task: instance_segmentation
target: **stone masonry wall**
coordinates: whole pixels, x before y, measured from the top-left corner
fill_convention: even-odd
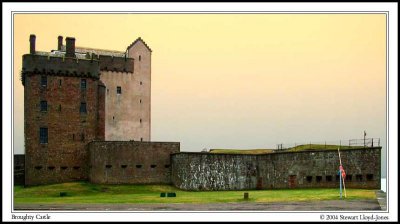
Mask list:
[[[173,153],[178,153],[180,150],[180,143],[176,142],[145,142],[123,141],[95,141],[88,144],[88,146],[90,153],[90,161],[89,180],[94,183],[117,184],[151,184],[160,183],[167,184],[171,183],[170,174],[171,176],[171,166],[170,155]]]
[[[58,76],[55,75],[47,76],[47,86],[41,86],[41,74],[27,76],[25,81],[24,96],[25,132],[25,152],[26,156],[25,173],[25,185],[32,185],[64,182],[87,179],[87,168],[88,161],[86,144],[91,141],[97,139],[105,139],[100,136],[96,136],[98,132],[98,79],[86,78],[86,90],[81,89],[81,77]],[[48,128],[48,143],[40,143],[40,128]],[[41,111],[41,101],[47,101],[47,111]],[[86,113],[80,113],[80,107],[82,102],[86,103]]]
[[[172,183],[179,188],[187,190],[233,190],[256,189],[297,188],[330,187],[338,187],[339,183],[338,174],[339,161],[337,151],[306,151],[304,152],[286,152],[257,155],[222,154],[202,153],[178,153],[172,155]],[[380,189],[380,163],[381,147],[373,148],[345,150],[341,150],[342,163],[347,174],[346,185],[347,188],[361,188]]]
[[[24,181],[25,176],[24,172],[25,168],[25,155],[23,154],[14,154],[14,185],[24,185],[25,179]]]

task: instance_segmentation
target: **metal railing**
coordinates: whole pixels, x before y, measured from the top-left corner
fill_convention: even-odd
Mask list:
[[[333,141],[313,142],[301,143],[281,144],[277,144],[275,151],[294,150],[292,151],[300,150],[304,150],[311,149],[309,150],[328,149],[333,149],[339,147],[342,149],[360,148],[379,147],[380,147],[380,138],[366,138],[364,139],[357,139],[343,140]]]

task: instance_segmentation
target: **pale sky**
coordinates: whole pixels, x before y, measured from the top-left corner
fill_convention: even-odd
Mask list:
[[[22,63],[22,55],[29,52],[29,34],[36,34],[36,49],[41,52],[56,49],[58,35],[76,37],[76,46],[124,51],[137,37],[142,37],[152,50],[152,129],[151,141],[181,141],[181,151],[200,151],[204,148],[235,148],[239,149],[274,148],[280,143],[287,144],[346,140],[363,138],[363,131],[367,130],[367,137],[380,138],[385,152],[386,124],[386,18],[384,14],[112,14],[105,15],[49,14],[19,14],[14,16],[14,65],[15,153],[24,153],[23,122],[23,89],[19,75]]]

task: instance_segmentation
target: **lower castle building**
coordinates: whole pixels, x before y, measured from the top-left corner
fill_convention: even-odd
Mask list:
[[[278,152],[259,155],[244,155],[180,152],[180,142],[151,142],[151,48],[140,38],[129,45],[125,51],[114,51],[75,46],[75,38],[66,37],[66,45],[63,44],[63,37],[58,36],[57,49],[50,52],[36,51],[36,36],[30,35],[30,53],[23,55],[23,64],[21,79],[24,86],[25,140],[25,159],[18,157],[16,167],[25,169],[24,182],[26,186],[84,180],[95,183],[114,184],[172,184],[182,189],[191,190],[227,190],[314,187],[336,187],[338,183],[338,158],[337,151]],[[381,147],[342,150],[342,160],[347,173],[346,187],[380,189],[380,163]],[[21,180],[21,169],[18,169],[18,180]]]

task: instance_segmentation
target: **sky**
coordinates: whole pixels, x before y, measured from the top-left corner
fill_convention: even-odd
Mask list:
[[[289,145],[316,142],[337,142],[352,139],[362,139],[365,129],[368,138],[380,138],[385,152],[386,136],[386,16],[382,14],[15,14],[14,22],[14,153],[24,153],[23,116],[23,87],[19,78],[22,62],[22,55],[29,52],[29,34],[36,34],[36,50],[41,51],[50,51],[57,48],[57,36],[75,37],[77,46],[123,51],[140,36],[152,49],[151,141],[180,141],[182,151],[200,151],[205,148],[255,149],[266,148],[276,148],[277,144]]]

